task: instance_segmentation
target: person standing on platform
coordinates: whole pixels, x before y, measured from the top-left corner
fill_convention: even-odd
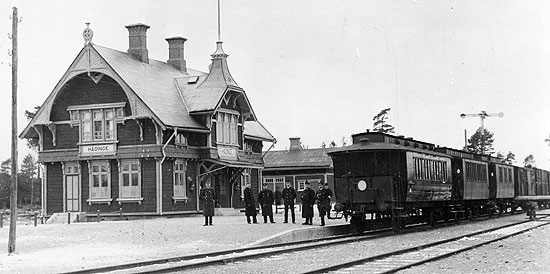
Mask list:
[[[205,222],[204,226],[213,225],[212,220],[212,219],[214,215],[214,210],[216,197],[214,189],[211,188],[211,184],[210,180],[205,182],[205,186],[200,192],[199,199],[204,202],[203,203],[203,213],[205,218]]]
[[[284,201],[284,223],[288,223],[288,212],[290,209],[291,215],[292,223],[295,223],[294,201],[297,195],[296,192],[292,186],[291,182],[287,182],[286,188],[283,189],[282,193],[282,197]]]
[[[316,197],[318,201],[317,204],[319,215],[321,222],[320,226],[325,226],[325,220],[324,218],[328,210],[330,210],[330,200],[331,196],[329,196],[331,192],[330,190],[325,189],[323,184],[319,182],[319,188],[317,192],[316,193]]]
[[[327,213],[326,211],[327,217],[328,219],[332,219],[330,215],[332,208],[331,200],[333,196],[333,192],[329,188],[329,184],[325,182],[324,185],[324,190],[329,198],[327,199],[329,199]]]
[[[267,223],[268,216],[271,223],[275,223],[273,219],[273,213],[272,206],[274,202],[274,193],[267,186],[264,182],[263,186],[263,190],[259,193],[258,198],[259,203],[261,207],[263,219],[264,219],[264,223]]]
[[[281,203],[282,195],[281,190],[280,192],[279,187],[276,187],[276,189],[274,193],[275,201],[275,213],[278,213],[278,208]]]
[[[305,220],[306,221],[302,224],[305,225],[313,225],[312,221],[314,213],[313,208],[313,206],[315,202],[315,192],[310,188],[310,184],[306,179],[305,185],[305,189],[302,193],[301,195],[302,203],[302,216]]]
[[[255,225],[257,222],[257,216],[255,199],[254,198],[252,189],[250,187],[250,182],[246,182],[246,185],[244,191],[244,192],[245,214],[247,219],[247,223],[251,225],[251,221],[250,217],[252,217],[252,221]]]

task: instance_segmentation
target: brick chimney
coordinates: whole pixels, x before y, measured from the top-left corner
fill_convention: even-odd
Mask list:
[[[125,26],[129,32],[129,47],[127,52],[132,55],[140,61],[145,63],[149,63],[147,46],[146,39],[146,34],[147,30],[150,26],[141,23]]]
[[[290,137],[290,146],[289,150],[291,151],[295,150],[299,150],[303,149],[301,145],[300,138],[301,137]]]
[[[184,58],[184,44],[187,39],[182,37],[174,37],[170,38],[165,38],[169,46],[169,58],[166,62],[178,69],[182,72],[187,73],[186,66],[186,62]]]

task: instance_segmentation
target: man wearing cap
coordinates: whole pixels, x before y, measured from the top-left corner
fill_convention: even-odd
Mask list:
[[[256,209],[256,205],[252,190],[250,187],[250,182],[246,182],[244,192],[244,196],[243,201],[245,205],[245,214],[247,219],[247,223],[251,225],[251,221],[250,217],[252,217],[252,221],[255,225],[257,222],[256,214],[257,215]]]
[[[268,188],[266,183],[264,183],[263,186],[263,190],[259,193],[258,198],[259,203],[261,207],[263,219],[264,219],[264,223],[267,223],[268,216],[271,223],[275,223],[273,219],[273,215],[272,206],[274,202],[274,195],[272,191]]]
[[[332,219],[330,215],[332,208],[331,200],[333,196],[333,193],[330,188],[329,190],[329,185],[326,181],[324,184],[324,190],[329,198],[327,213],[327,217],[328,219]]]
[[[214,210],[216,197],[214,189],[211,188],[211,183],[209,180],[205,182],[205,187],[201,189],[199,197],[200,200],[203,201],[203,214],[205,218],[205,222],[204,226],[213,225],[212,220],[213,215],[214,217]]]
[[[331,196],[329,196],[329,192],[324,188],[324,184],[323,183],[319,183],[319,188],[317,192],[316,191],[316,196],[318,201],[317,204],[319,215],[321,222],[320,226],[325,226],[325,220],[324,218],[328,210],[330,210],[330,200]]]
[[[288,212],[290,209],[291,213],[292,223],[295,223],[294,201],[296,197],[296,192],[292,186],[292,182],[287,182],[286,187],[287,188],[284,188],[282,192],[282,196],[284,201],[284,223],[288,223]]]
[[[310,188],[310,184],[306,179],[305,185],[305,189],[302,193],[301,195],[302,203],[302,216],[305,220],[306,221],[302,224],[305,225],[312,225],[312,221],[314,213],[313,210],[313,206],[315,202],[316,197],[315,196],[315,192]]]

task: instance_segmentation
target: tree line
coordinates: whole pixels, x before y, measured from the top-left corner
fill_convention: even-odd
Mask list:
[[[483,154],[490,155],[499,159],[502,163],[511,165],[517,162],[516,160],[516,156],[513,152],[509,151],[505,154],[499,151],[496,153],[493,147],[494,137],[494,133],[482,127],[479,127],[474,134],[467,139],[467,143],[463,148],[464,151],[477,154]],[[375,132],[388,133],[395,133],[395,127],[388,122],[389,114],[391,108],[385,108],[373,117],[373,128],[368,130]],[[523,167],[536,167],[536,162],[533,155],[529,154],[523,161]],[[345,137],[342,137],[341,143],[342,147],[347,145],[347,141]],[[328,147],[336,147],[337,145],[335,141],[331,141]],[[324,141],[321,145],[322,149],[327,146]],[[550,146],[550,137],[545,140]]]
[[[22,163],[19,170],[18,177],[18,188],[17,186],[18,195],[17,202],[19,207],[26,206],[33,208],[41,205],[41,181],[40,174],[38,170],[38,165],[32,154],[27,154],[23,159]],[[10,202],[10,192],[11,194],[10,183],[12,178],[11,169],[12,163],[10,158],[1,162],[0,167],[0,209],[4,209],[9,208]]]

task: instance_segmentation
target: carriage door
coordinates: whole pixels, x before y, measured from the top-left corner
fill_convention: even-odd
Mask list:
[[[80,169],[77,161],[72,163],[66,163],[64,166],[64,177],[65,185],[64,183],[65,211],[68,212],[79,212],[80,188],[80,177],[79,173]]]

